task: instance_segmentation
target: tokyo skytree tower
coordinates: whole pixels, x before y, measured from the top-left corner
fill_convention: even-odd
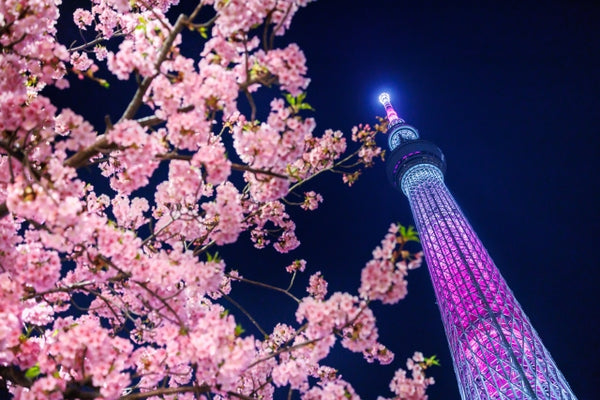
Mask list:
[[[385,108],[388,121],[388,143],[390,152],[387,162],[387,174],[392,184],[407,196],[421,241],[450,348],[462,400],[515,399],[577,399],[489,255],[444,183],[445,159],[440,149],[432,143],[421,139],[416,129],[403,121],[393,109],[388,94],[384,93],[378,98]]]

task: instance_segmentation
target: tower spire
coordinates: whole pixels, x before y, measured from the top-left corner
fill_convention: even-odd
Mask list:
[[[462,400],[576,400],[575,396],[491,258],[445,184],[444,175],[446,164],[444,155],[436,145],[420,138],[413,127],[402,123],[391,105],[389,95],[383,93],[379,99],[385,107],[389,123],[389,143],[390,153],[386,163],[388,177],[393,185],[407,196],[422,245],[452,356]]]
[[[389,123],[388,126],[388,145],[391,151],[397,148],[400,144],[419,139],[419,135],[417,129],[405,123],[403,119],[399,117],[397,113],[391,104],[390,99],[390,95],[385,92],[379,95],[379,101],[385,108],[387,118]]]
[[[380,103],[385,107],[387,118],[389,122],[389,128],[395,125],[404,123],[405,121],[401,118],[398,115],[391,104],[390,100],[390,96],[387,92],[380,93],[379,99]]]

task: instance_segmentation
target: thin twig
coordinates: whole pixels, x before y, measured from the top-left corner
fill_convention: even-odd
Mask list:
[[[144,117],[143,117],[136,120],[141,126],[146,127],[150,127],[166,122],[165,120],[160,118],[155,115]],[[187,105],[189,106],[182,107],[178,109],[177,110],[178,113],[186,113],[191,111],[196,107],[193,105]]]
[[[196,394],[201,394],[210,392],[211,388],[209,385],[203,385],[199,386],[183,386],[171,388],[162,388],[149,391],[145,392],[130,394],[119,398],[121,400],[136,400],[145,399],[149,397],[182,393],[190,392],[194,392]]]
[[[84,50],[89,47],[93,46],[103,41],[108,40],[102,36],[98,36],[97,38],[89,42],[87,42],[79,46],[70,48],[67,50],[70,52],[75,52],[79,51]],[[120,30],[116,30],[112,37],[119,37],[127,35],[121,30]]]
[[[267,333],[245,308],[244,308],[236,301],[222,291],[220,290],[220,294],[228,301],[241,311],[251,322],[260,332],[263,336],[263,337],[267,338],[269,336]]]
[[[250,280],[246,278],[241,277],[233,276],[226,274],[230,279],[236,280],[247,283],[257,286],[262,287],[283,293],[290,297],[291,298],[298,303],[301,303],[301,300],[286,290],[279,287],[270,285],[262,282]]]

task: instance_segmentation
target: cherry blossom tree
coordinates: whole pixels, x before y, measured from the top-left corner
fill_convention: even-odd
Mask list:
[[[300,245],[289,212],[292,206],[314,211],[324,199],[318,192],[303,189],[306,182],[325,172],[339,173],[349,186],[384,152],[375,144],[375,135],[385,130],[384,124],[355,126],[348,140],[340,131],[326,130],[318,135],[304,95],[309,83],[305,57],[296,43],[276,48],[276,39],[289,29],[293,16],[309,0],[202,0],[186,13],[174,9],[178,0],[95,0],[71,14],[81,36],[75,44],[57,41],[58,0],[6,0],[0,3],[0,302],[0,381],[4,389],[17,399],[162,399],[270,399],[278,394],[307,399],[341,399],[359,397],[333,366],[322,364],[336,342],[349,351],[362,353],[367,362],[389,363],[394,356],[379,340],[371,302],[396,303],[407,294],[407,272],[421,264],[422,256],[405,245],[418,240],[414,231],[393,224],[364,268],[357,293],[328,293],[324,274],[312,274],[308,288],[282,288],[252,279],[227,266],[227,260],[218,256],[219,247],[249,239],[257,249],[269,246],[284,254]],[[110,79],[136,82],[133,92],[117,94],[131,99],[119,119],[95,126],[69,108],[55,106],[47,88],[67,90],[72,79],[85,79],[110,92]],[[278,292],[297,304],[293,324],[284,322],[265,328],[239,304],[225,301],[237,285],[255,285]],[[395,399],[426,399],[425,390],[434,381],[423,373],[436,360],[417,353],[406,364],[412,375],[400,369],[389,384]],[[306,260],[298,260],[285,267],[292,281],[306,269]],[[180,46],[191,39],[198,49],[194,56],[183,56]],[[250,317],[255,333],[243,331],[237,317]]]

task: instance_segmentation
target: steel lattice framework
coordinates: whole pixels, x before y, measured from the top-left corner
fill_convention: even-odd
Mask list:
[[[425,255],[450,348],[462,400],[515,399],[577,399],[572,391],[489,255],[444,183],[445,159],[440,150],[430,142],[420,140],[416,130],[397,117],[395,110],[390,119],[389,140],[391,153],[387,164],[389,178],[408,198]],[[389,117],[392,109],[388,98],[381,96]]]

